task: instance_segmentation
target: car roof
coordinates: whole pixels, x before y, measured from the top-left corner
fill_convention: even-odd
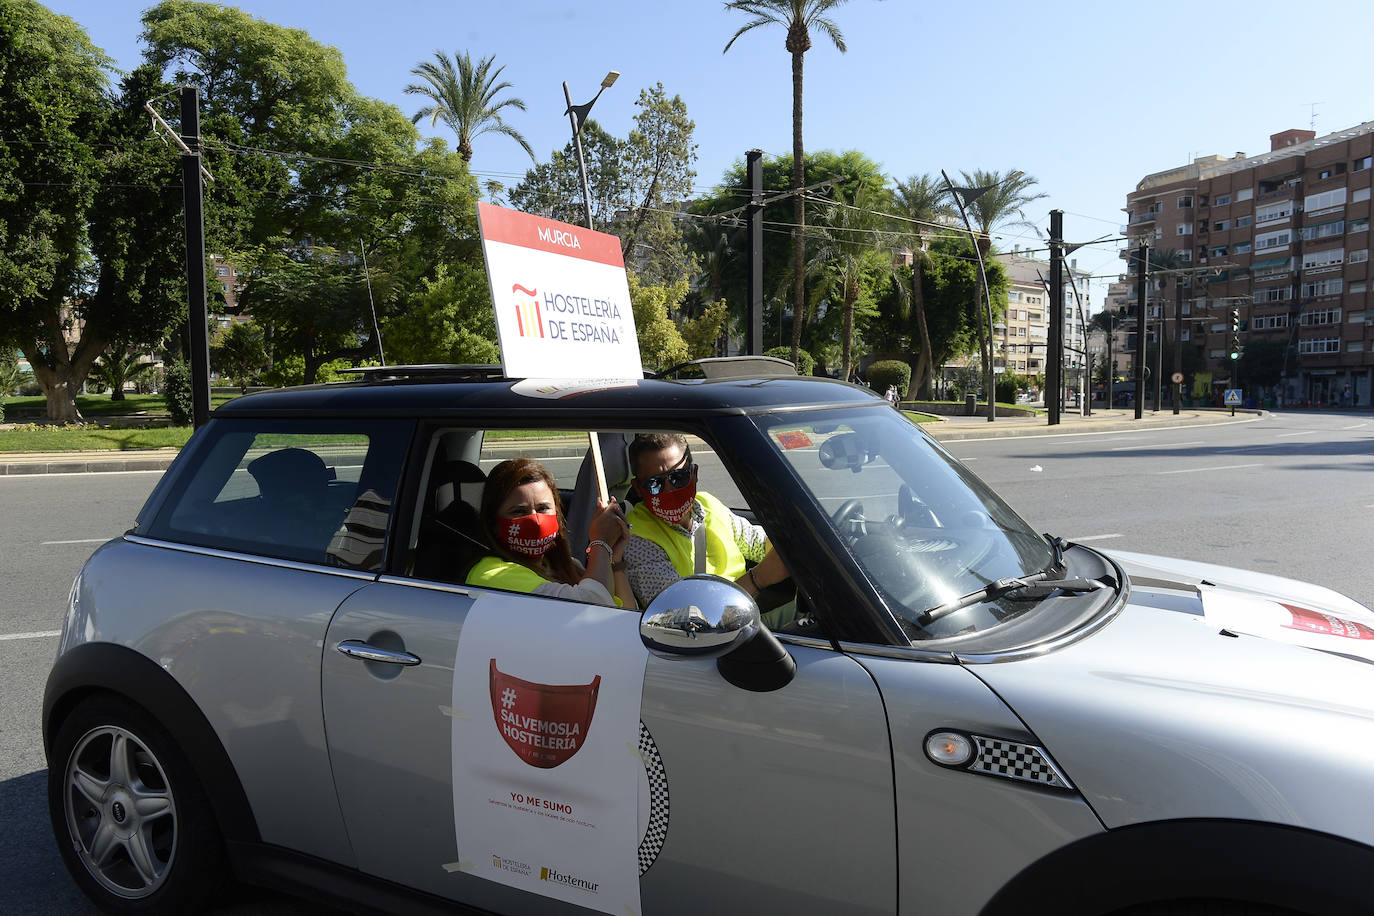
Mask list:
[[[507,379],[482,367],[463,367],[470,372],[441,371],[441,367],[426,367],[430,372],[390,373],[378,368],[362,380],[292,388],[250,394],[228,402],[215,410],[215,416],[324,416],[355,417],[464,415],[548,420],[551,412],[570,421],[583,414],[677,418],[888,404],[885,400],[866,388],[833,379],[804,376],[760,376],[719,379],[557,380]]]

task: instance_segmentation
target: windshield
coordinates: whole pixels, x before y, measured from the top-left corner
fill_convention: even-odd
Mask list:
[[[768,438],[790,464],[913,639],[930,639],[966,634],[992,627],[1033,607],[1034,602],[1012,595],[974,604],[968,609],[922,624],[919,619],[925,611],[979,589],[996,580],[1042,572],[1056,565],[1055,549],[966,468],[927,437],[897,410],[867,408],[807,412],[759,418]]]

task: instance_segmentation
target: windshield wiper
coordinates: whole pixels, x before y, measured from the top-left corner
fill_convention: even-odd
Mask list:
[[[973,604],[989,601],[1013,592],[1033,587],[1038,588],[1055,589],[1066,592],[1090,592],[1105,587],[1102,582],[1083,578],[1065,579],[1050,579],[1048,570],[1021,577],[1013,577],[998,579],[977,590],[925,611],[915,619],[918,625],[925,625]]]

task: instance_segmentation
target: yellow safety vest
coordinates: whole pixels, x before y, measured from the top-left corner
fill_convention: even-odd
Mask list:
[[[497,556],[489,555],[479,560],[472,568],[466,579],[467,584],[524,593],[532,593],[535,589],[549,581],[522,564],[504,560]]]
[[[704,492],[698,492],[695,498],[705,511],[707,560],[706,572],[732,580],[744,575],[746,568],[745,559],[736,542],[729,517],[730,511],[720,500]],[[650,541],[664,550],[678,574],[683,577],[694,574],[696,570],[693,539],[652,513],[645,504],[641,503],[632,508],[627,515],[633,535]]]

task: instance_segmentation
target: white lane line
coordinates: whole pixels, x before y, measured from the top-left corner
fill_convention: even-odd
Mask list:
[[[1296,432],[1281,434],[1277,434],[1274,438],[1280,438],[1300,436],[1314,434],[1317,430],[1305,430]]]
[[[1258,467],[1262,467],[1263,463],[1255,463],[1251,464],[1246,464],[1226,466],[1219,466],[1195,468],[1176,470],[1155,472],[1153,473],[1161,475],[1211,471],[1241,469]]]
[[[1176,443],[1163,443],[1147,445],[1137,445],[1113,447],[1111,450],[1115,451],[1120,450],[1133,450],[1181,447],[1200,444],[1204,444],[1205,440],[1193,440],[1189,441]]]
[[[9,480],[38,480],[77,476],[98,476],[145,474],[165,474],[167,469],[147,469],[143,470],[103,471],[69,472],[0,474],[0,481]]]
[[[61,630],[53,630],[49,631],[39,631],[23,633],[4,634],[0,634],[0,641],[43,638],[56,637],[60,635]]]
[[[1078,542],[1093,541],[1118,538],[1125,536],[1119,533],[1111,533],[1108,534],[1080,537],[1071,537],[1069,540],[1076,543]]]
[[[60,540],[40,542],[40,546],[63,545],[89,544],[96,543],[104,543],[112,538],[107,537],[102,538],[79,539],[73,540]]]
[[[1369,425],[1368,423],[1362,423],[1349,426],[1341,427],[1342,430],[1350,430],[1363,428]]]

